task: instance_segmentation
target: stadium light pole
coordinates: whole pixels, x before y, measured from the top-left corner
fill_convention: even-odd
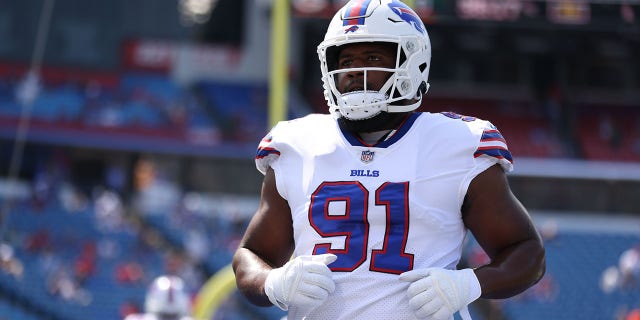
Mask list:
[[[290,10],[290,0],[273,0],[271,11],[270,70],[269,103],[269,128],[273,127],[279,121],[286,120],[287,115],[288,81],[289,28]]]
[[[40,71],[45,50],[55,0],[46,0],[43,4],[40,17],[32,56],[29,69],[18,89],[17,95],[22,105],[22,108],[11,157],[8,173],[9,188],[14,187],[18,173],[20,171],[24,147],[29,129],[32,105],[38,94],[39,86]],[[9,213],[13,200],[7,199],[3,204],[0,213],[0,241],[4,241],[6,231],[8,227],[9,219]]]

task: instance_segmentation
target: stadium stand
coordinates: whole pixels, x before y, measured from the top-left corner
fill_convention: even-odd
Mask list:
[[[223,128],[223,138],[234,141],[251,143],[257,138],[261,138],[266,129],[264,121],[267,117],[267,88],[265,84],[242,83],[216,82],[204,81],[195,85],[197,91],[201,95],[206,106],[210,112],[218,122],[216,123]]]
[[[510,149],[515,156],[522,157],[545,158],[564,158],[571,157],[571,151],[567,144],[569,144],[555,128],[552,121],[531,102],[505,101],[486,99],[460,99],[435,97],[437,98],[427,98],[425,111],[434,112],[450,111],[491,121],[507,139]]]
[[[126,316],[123,312],[133,313],[140,310],[148,281],[161,274],[170,273],[181,275],[190,286],[190,291],[193,296],[203,281],[202,274],[212,273],[228,264],[239,235],[238,230],[245,226],[248,213],[244,211],[255,206],[256,199],[221,195],[187,216],[184,211],[153,216],[148,213],[127,217],[115,193],[99,189],[89,198],[85,198],[67,184],[56,194],[37,206],[30,196],[17,202],[8,218],[12,226],[9,237],[12,244],[13,256],[22,260],[24,272],[18,277],[12,275],[4,267],[0,273],[0,290],[13,298],[0,305],[22,319],[117,319]],[[235,297],[231,304],[241,304],[244,313],[226,308],[219,312],[228,314],[222,319],[245,319],[261,315],[268,318],[281,317],[282,311],[275,309],[258,309]],[[190,236],[199,231],[207,239],[201,239],[204,251],[198,251]],[[13,300],[30,301],[32,318],[21,303],[11,304]],[[217,212],[208,211],[215,202]],[[83,205],[75,206],[79,201]]]
[[[507,319],[527,320],[532,319],[575,319],[577,314],[592,319],[619,319],[626,312],[640,306],[640,287],[636,279],[626,285],[621,284],[609,289],[605,288],[602,283],[603,273],[611,266],[617,267],[621,254],[626,250],[640,243],[640,235],[637,231],[638,219],[627,221],[635,226],[635,231],[630,233],[619,230],[604,231],[597,229],[591,223],[591,230],[559,230],[555,238],[546,240],[547,264],[547,273],[544,279],[529,291],[501,303],[501,307]]]
[[[633,108],[623,107],[599,106],[590,106],[582,109],[576,120],[578,141],[577,142],[583,151],[584,157],[589,160],[605,160],[612,161],[614,160],[632,162],[640,162],[640,112]]]

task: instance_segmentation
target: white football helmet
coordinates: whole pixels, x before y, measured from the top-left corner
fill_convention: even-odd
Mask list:
[[[329,110],[336,118],[343,117],[352,120],[359,120],[371,118],[383,111],[390,112],[407,112],[417,109],[429,87],[428,78],[431,56],[431,44],[425,26],[417,14],[405,4],[397,0],[351,0],[336,13],[330,23],[323,42],[317,48],[320,61],[325,98],[328,102]],[[340,46],[364,42],[383,42],[397,44],[396,68],[359,68],[337,69],[337,58]],[[337,74],[355,71],[363,72],[366,80],[367,71],[386,71],[392,75],[379,91],[365,89],[357,92],[341,93],[337,87]]]
[[[184,283],[182,279],[176,276],[164,275],[154,279],[147,291],[145,302],[145,313],[154,314],[184,316],[190,316],[190,300],[186,291]]]

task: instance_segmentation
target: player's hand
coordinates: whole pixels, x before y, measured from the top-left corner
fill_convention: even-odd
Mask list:
[[[336,260],[337,256],[333,254],[323,254],[319,255],[309,255],[296,257],[288,262],[282,267],[271,270],[268,275],[265,282],[265,292],[271,302],[283,310],[288,310],[289,306],[294,306],[298,310],[306,313],[310,312],[318,306],[322,304],[329,294],[335,290],[335,284],[332,278],[331,270],[326,266]]]
[[[429,268],[408,271],[400,274],[400,280],[404,281],[411,282],[407,291],[410,306],[419,319],[427,318],[431,319],[444,320],[449,319],[455,313],[480,297],[481,293],[481,287],[473,269],[451,270],[440,268]]]

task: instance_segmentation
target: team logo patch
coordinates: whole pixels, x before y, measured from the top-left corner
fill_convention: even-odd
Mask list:
[[[373,161],[375,153],[374,151],[366,150],[364,151],[362,151],[361,157],[361,161],[364,163],[368,163],[372,161]]]

